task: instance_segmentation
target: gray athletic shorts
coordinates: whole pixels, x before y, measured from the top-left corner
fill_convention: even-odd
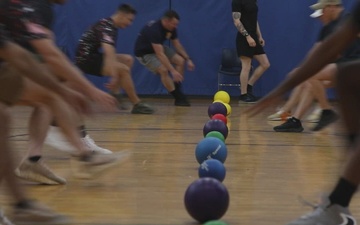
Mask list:
[[[155,74],[157,74],[157,71],[161,64],[160,60],[158,59],[155,53],[151,54],[147,54],[141,57],[136,57],[140,63],[146,67],[148,69]],[[168,59],[171,60],[174,55],[176,54],[175,50],[167,46],[164,46],[164,52]]]

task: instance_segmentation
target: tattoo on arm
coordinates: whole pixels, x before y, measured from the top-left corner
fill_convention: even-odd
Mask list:
[[[233,12],[232,15],[234,20],[240,20],[241,16],[241,13],[239,12]]]
[[[234,22],[235,25],[237,29],[241,34],[245,36],[245,35],[249,34],[248,33],[240,20],[241,16],[241,13],[239,12],[233,12],[232,15]]]

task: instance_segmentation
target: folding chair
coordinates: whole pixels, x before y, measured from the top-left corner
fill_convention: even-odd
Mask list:
[[[239,88],[240,86],[240,82],[239,78],[241,70],[241,63],[239,57],[238,57],[236,49],[230,48],[223,48],[222,50],[221,59],[221,63],[218,70],[218,90],[222,90],[222,87],[235,87]],[[226,76],[230,76],[233,78],[229,79],[226,79]],[[229,81],[231,80],[232,82]]]

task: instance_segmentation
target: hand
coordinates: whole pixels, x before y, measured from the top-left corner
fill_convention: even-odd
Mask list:
[[[90,94],[89,98],[95,102],[101,105],[105,108],[106,111],[116,111],[117,102],[115,98],[109,94],[101,90],[94,87]]]
[[[90,103],[86,97],[82,94],[64,85],[61,85],[63,90],[62,92],[63,92],[60,96],[61,98],[80,114],[90,114],[91,112]]]
[[[183,77],[178,71],[174,70],[175,71],[171,72],[173,79],[175,82],[179,82],[183,81]]]
[[[250,36],[250,35],[246,37],[246,39],[250,47],[255,47],[256,45],[256,43],[254,39]]]
[[[259,42],[261,46],[265,46],[265,42],[263,38],[261,37],[259,37]]]
[[[189,60],[188,58],[187,63],[187,67],[189,71],[193,71],[195,68],[195,66],[190,58]]]

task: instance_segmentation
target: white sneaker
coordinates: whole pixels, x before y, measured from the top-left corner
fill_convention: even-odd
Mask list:
[[[94,152],[94,153],[101,154],[112,154],[113,152],[107,149],[103,148],[100,147],[96,145],[94,140],[88,135],[87,135],[83,138],[81,138],[86,148]]]
[[[319,121],[321,116],[322,110],[321,108],[317,107],[306,119],[307,122],[316,123]]]
[[[17,176],[23,179],[34,182],[37,182],[41,184],[55,185],[60,184],[66,184],[66,180],[52,172],[50,168],[45,164],[43,160],[40,159],[40,160],[36,162],[32,162],[27,159],[24,159],[18,167],[16,168],[15,172],[16,176]]]
[[[0,225],[14,225],[8,218],[7,219],[1,210],[0,212]]]
[[[97,177],[104,172],[112,168],[125,162],[130,158],[131,154],[129,151],[121,151],[123,152],[118,152],[111,154],[92,154],[86,157],[87,158],[72,157],[71,163],[74,174],[75,177],[81,179],[93,179]]]
[[[29,206],[25,208],[15,208],[14,210],[13,221],[20,225],[57,225],[70,224],[70,221],[71,222],[69,218],[61,214],[55,212],[46,206],[36,202],[30,202]]]
[[[46,144],[58,150],[67,152],[72,153],[77,152],[77,150],[66,138],[58,127],[50,126],[50,128],[48,132],[48,134],[45,140],[45,144]],[[88,150],[95,152],[93,153],[102,154],[112,154],[112,151],[108,150],[109,149],[102,148],[96,145],[94,140],[88,135],[85,136],[87,137],[81,138],[81,139],[84,144]]]
[[[63,134],[60,129],[60,128],[54,126],[50,126],[46,137],[44,143],[58,150],[67,152],[72,153],[77,151],[75,147],[72,145],[70,143],[67,139]]]
[[[291,118],[291,114],[287,112],[285,112],[281,110],[267,117],[268,120],[271,121],[285,121],[289,118]]]

